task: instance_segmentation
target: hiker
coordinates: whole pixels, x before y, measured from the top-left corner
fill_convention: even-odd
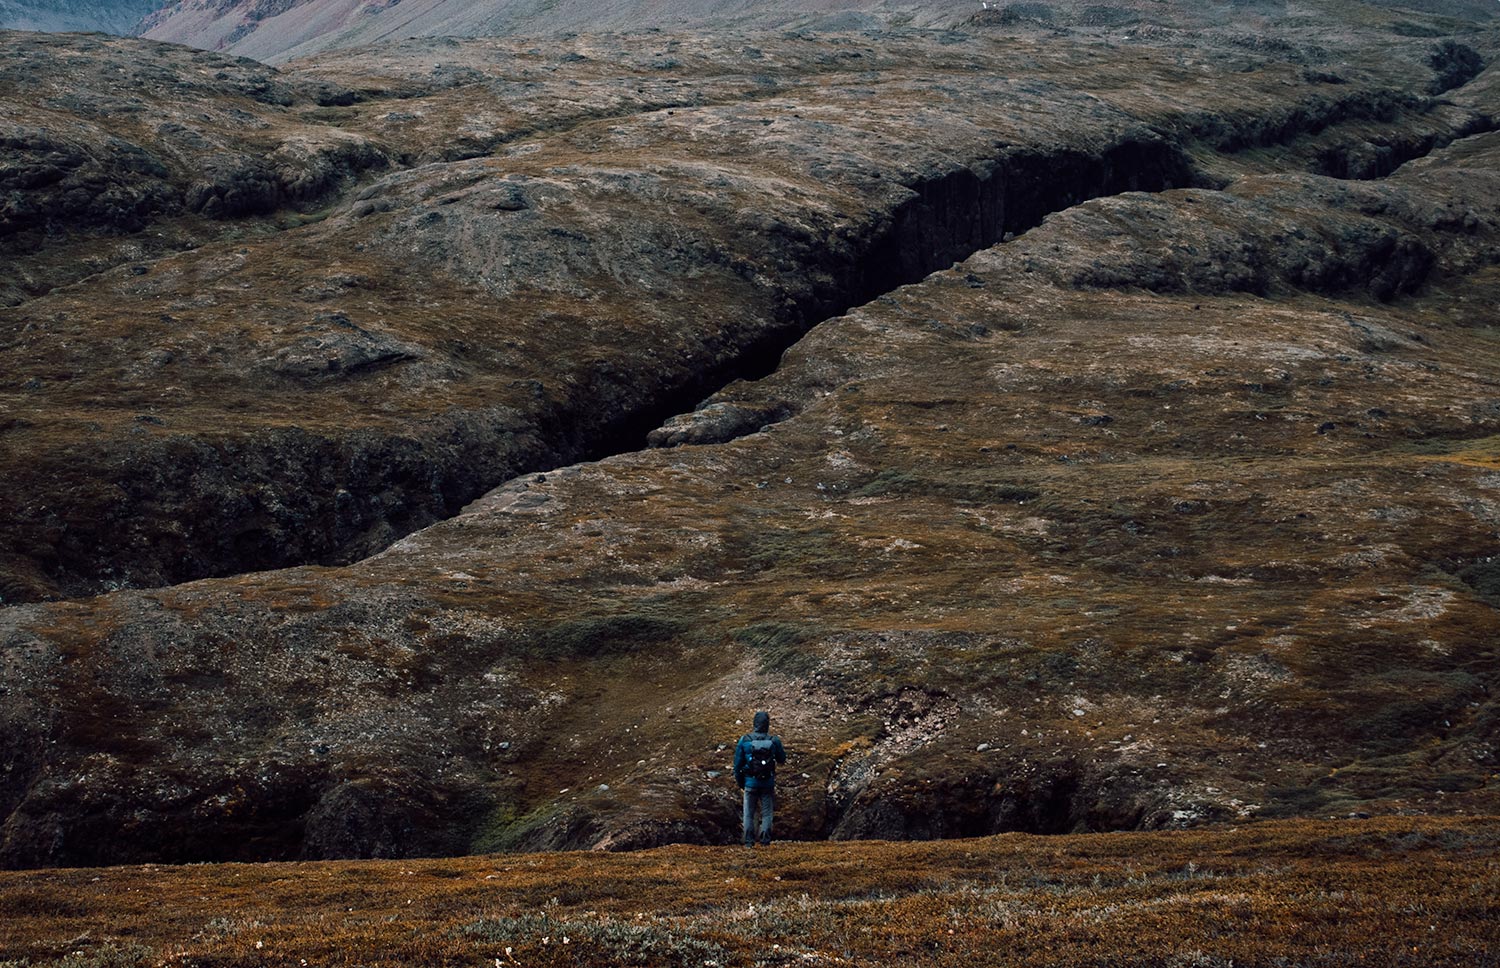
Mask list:
[[[752,732],[743,736],[737,744],[734,763],[735,780],[743,793],[743,838],[745,846],[753,848],[757,839],[753,822],[758,808],[760,816],[758,839],[760,846],[769,846],[774,806],[775,766],[785,763],[786,758],[781,738],[769,734],[769,712],[757,711],[754,715]]]

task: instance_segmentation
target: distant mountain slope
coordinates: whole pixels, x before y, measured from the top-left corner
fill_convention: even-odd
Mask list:
[[[896,20],[926,23],[961,20],[980,6],[968,0],[735,0],[371,0],[179,0],[162,8],[149,22],[143,36],[214,49],[224,49],[273,62],[326,49],[423,36],[476,36],[658,26],[747,25],[778,26],[810,22],[832,26],[855,27]]]
[[[1327,15],[1329,4],[1276,0],[1211,0],[1201,3],[1119,0],[1112,4],[1087,3],[1080,0],[1016,3],[969,0],[178,0],[163,6],[145,22],[144,37],[228,51],[270,62],[280,62],[326,49],[426,36],[482,36],[658,28],[728,27],[854,29],[879,26],[943,27],[975,22],[999,25],[1028,21],[1051,22],[1060,26],[1123,27],[1137,21],[1193,27],[1242,23],[1253,29],[1267,18],[1302,17],[1317,12]],[[1494,19],[1500,7],[1484,0],[1375,0],[1337,4],[1351,22],[1385,18],[1400,28],[1400,10],[1409,9],[1453,17],[1453,29]]]
[[[0,0],[0,28],[51,31],[100,31],[118,34],[131,34],[145,15],[161,6],[160,0]]]
[[[218,0],[180,0],[164,6],[146,20],[142,36],[214,50],[258,48],[262,59],[269,59],[275,47],[289,48],[316,38],[335,35],[352,25],[356,19],[369,17],[391,4],[377,0],[242,0],[238,2]]]

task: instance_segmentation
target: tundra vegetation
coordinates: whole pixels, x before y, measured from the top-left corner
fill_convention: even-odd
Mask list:
[[[1491,961],[1500,941],[1492,904],[1500,885],[1500,828],[1492,818],[1418,818],[1268,822],[1211,830],[1057,836],[1010,834],[961,841],[778,844],[767,850],[678,846],[624,854],[580,852],[416,860],[166,866],[0,873],[0,963],[9,968],[133,968],[137,966],[404,965],[674,966],[891,965],[1139,966],[1424,965],[1466,968]]]

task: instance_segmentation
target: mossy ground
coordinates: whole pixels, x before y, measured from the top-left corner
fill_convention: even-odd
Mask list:
[[[405,861],[121,868],[0,874],[0,963],[9,968],[134,968],[138,966],[514,965],[569,966],[975,965],[1040,966],[1479,966],[1500,953],[1500,925],[1492,909],[1500,887],[1500,822],[1493,818],[1386,818],[1373,820],[1271,822],[1190,832],[1043,837],[1016,835],[937,843],[776,844],[768,849],[673,847],[632,854],[570,853]]]

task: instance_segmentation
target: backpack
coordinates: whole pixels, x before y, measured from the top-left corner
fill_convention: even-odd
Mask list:
[[[774,747],[774,741],[771,737],[757,738],[753,733],[747,736],[750,741],[747,758],[748,762],[744,770],[746,776],[758,779],[770,779],[774,777],[776,766]]]

